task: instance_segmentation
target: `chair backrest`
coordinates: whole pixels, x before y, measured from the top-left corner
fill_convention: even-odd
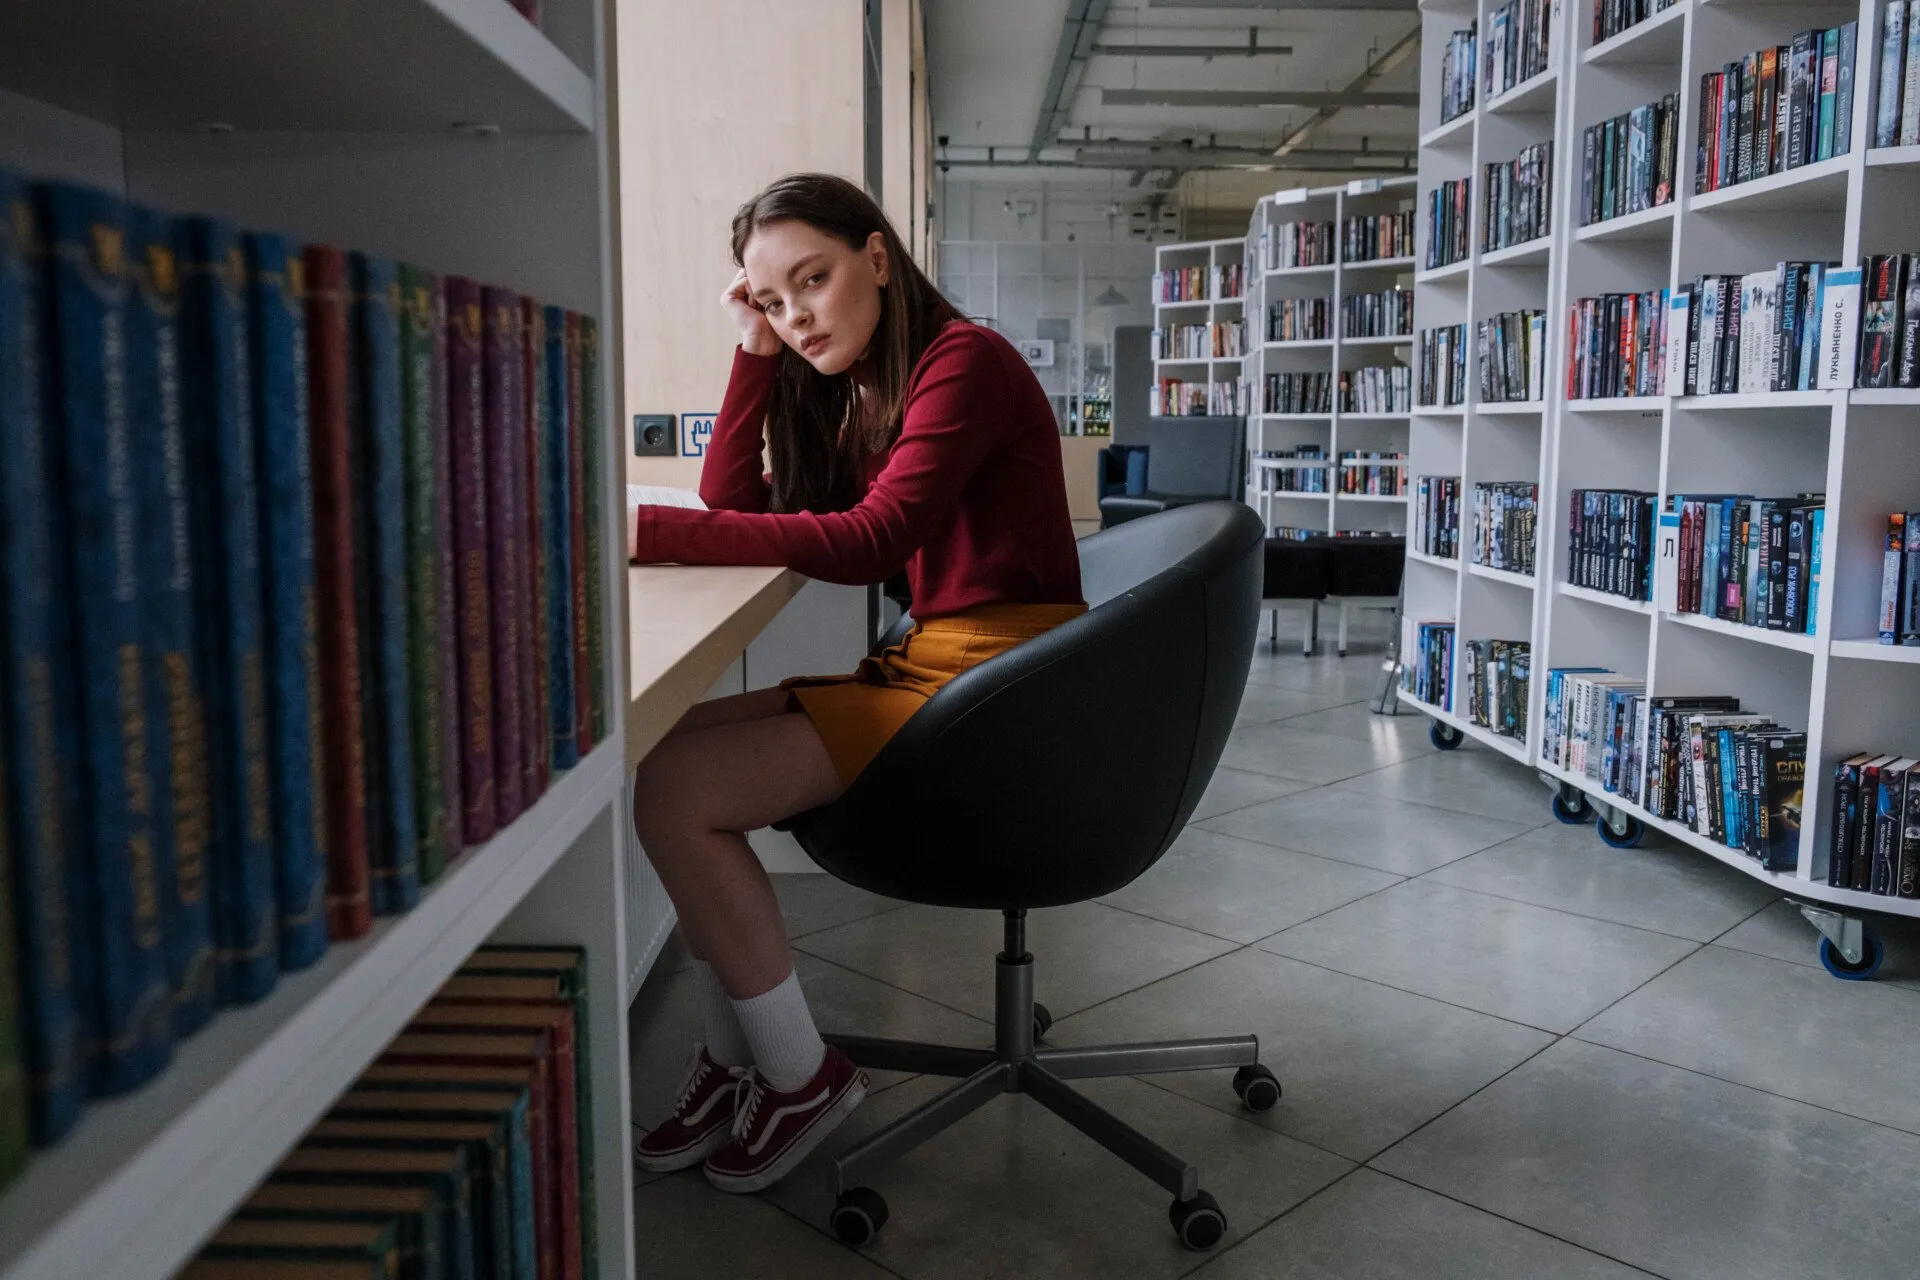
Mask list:
[[[1246,422],[1240,417],[1166,417],[1156,418],[1151,425],[1147,467],[1147,490],[1155,495],[1239,499]]]
[[[959,676],[908,721],[838,801],[795,819],[789,827],[814,859],[834,875],[879,894],[911,901],[976,908],[1039,907],[1081,901],[1114,891],[1144,872],[1165,851],[1194,811],[1224,748],[1245,683],[1258,624],[1263,528],[1255,513],[1240,503],[1208,502],[1142,518],[1084,539],[1079,543],[1087,614]]]

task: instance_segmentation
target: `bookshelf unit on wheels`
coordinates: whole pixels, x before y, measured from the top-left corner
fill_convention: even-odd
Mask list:
[[[1208,413],[1222,394],[1230,397],[1218,416],[1235,416],[1231,390],[1241,382],[1246,335],[1244,322],[1244,276],[1237,287],[1228,287],[1228,273],[1242,268],[1243,243],[1239,238],[1157,245],[1153,286],[1154,313],[1152,415],[1186,416]]]
[[[35,178],[86,184],[174,213],[201,214],[495,283],[598,319],[603,342],[597,398],[605,419],[618,364],[608,146],[610,31],[599,0],[544,0],[542,24],[532,24],[504,0],[291,0],[267,8],[231,3],[159,8],[94,0],[25,0],[0,12],[0,165]],[[70,1134],[34,1155],[0,1198],[0,1271],[14,1280],[163,1280],[183,1265],[473,952],[488,941],[583,945],[594,999],[580,1035],[591,1055],[593,1158],[599,1277],[634,1275],[627,1122],[628,854],[632,842],[623,804],[627,654],[623,557],[606,554],[596,597],[605,604],[604,694],[610,730],[518,817],[483,844],[469,845],[406,913],[378,917],[367,936],[333,944],[316,965],[282,975],[271,994],[254,1004],[218,1009],[209,1025],[175,1044],[169,1068],[123,1097],[93,1099]],[[624,546],[618,433],[596,424],[604,545]]]
[[[1920,916],[1920,901],[1827,883],[1834,846],[1837,765],[1862,750],[1920,757],[1920,666],[1913,648],[1878,643],[1877,630],[1888,514],[1920,505],[1920,454],[1912,435],[1920,390],[1854,388],[1850,367],[1838,389],[1683,395],[1687,345],[1652,350],[1665,372],[1659,395],[1572,397],[1568,378],[1570,307],[1606,293],[1674,293],[1703,275],[1772,272],[1777,262],[1814,261],[1858,268],[1869,254],[1907,252],[1920,242],[1920,153],[1911,147],[1873,148],[1884,0],[1778,8],[1679,1],[1596,42],[1592,6],[1584,0],[1566,18],[1549,134],[1555,142],[1552,238],[1540,258],[1549,343],[1545,403],[1540,409],[1537,575],[1529,592],[1496,580],[1474,586],[1457,566],[1410,556],[1408,618],[1443,617],[1450,597],[1464,637],[1486,631],[1477,609],[1497,591],[1525,596],[1531,615],[1509,617],[1534,638],[1527,743],[1493,743],[1541,772],[1562,821],[1595,820],[1601,839],[1626,847],[1651,828],[1778,888],[1820,932],[1820,957],[1837,977],[1871,977],[1881,955],[1868,918],[1875,913]],[[1805,734],[1805,786],[1777,868],[1642,803],[1545,754],[1548,671],[1593,668],[1643,684],[1650,698],[1732,695],[1743,709]],[[1676,494],[1824,495],[1824,533],[1805,552],[1820,565],[1808,630],[1784,630],[1669,609],[1678,536],[1654,529],[1648,587],[1616,595],[1577,585],[1569,532],[1574,490],[1643,491],[1660,514]],[[1800,30],[1858,23],[1845,151],[1696,193],[1704,77],[1754,51],[1788,45]],[[1670,200],[1589,222],[1580,206],[1584,131],[1672,94],[1677,133]],[[1484,46],[1488,11],[1426,0],[1421,152],[1422,236],[1427,192],[1443,180],[1473,176],[1473,232],[1478,249],[1481,165],[1512,153],[1511,113],[1483,99],[1461,123],[1441,124],[1439,47],[1477,16]],[[1416,411],[1412,470],[1488,478],[1487,406],[1477,402],[1471,338],[1467,404],[1444,414]],[[1477,252],[1464,268],[1424,272],[1416,281],[1419,328],[1473,319],[1510,303],[1485,301],[1489,255]],[[1416,703],[1440,724],[1481,738],[1451,707]],[[1496,418],[1499,450],[1524,450],[1515,417]],[[1823,328],[1815,349],[1823,367],[1838,348]],[[1642,739],[1625,744],[1643,765],[1653,747]]]

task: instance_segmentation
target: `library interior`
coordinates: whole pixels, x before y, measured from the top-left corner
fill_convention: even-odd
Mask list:
[[[1920,0],[8,0],[0,31],[0,1280],[1159,1280],[1783,1280],[1920,1275]]]

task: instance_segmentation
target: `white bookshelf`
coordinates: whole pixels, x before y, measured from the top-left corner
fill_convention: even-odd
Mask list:
[[[600,404],[610,407],[618,362],[604,69],[613,37],[596,0],[544,0],[544,26],[533,27],[503,0],[289,0],[269,6],[218,0],[182,8],[89,0],[22,0],[0,10],[0,163],[37,177],[83,182],[179,213],[209,212],[255,227],[465,274],[599,317],[604,337]],[[12,1280],[163,1280],[186,1261],[476,947],[490,940],[581,943],[589,955],[597,1213],[602,1280],[634,1275],[629,1159],[626,994],[651,955],[629,955],[628,936],[655,939],[660,931],[626,911],[637,858],[624,808],[625,743],[619,716],[628,703],[624,565],[611,553],[604,564],[610,735],[509,827],[456,859],[410,913],[378,920],[369,937],[333,946],[318,966],[286,976],[260,1004],[219,1011],[211,1025],[177,1046],[171,1067],[127,1097],[92,1102],[71,1135],[39,1153],[0,1198],[0,1271]],[[604,424],[606,546],[624,546],[619,432]]]
[[[1553,71],[1443,126],[1438,120],[1440,53],[1449,34],[1475,17],[1475,4],[1424,0],[1419,232],[1424,253],[1426,194],[1441,180],[1473,176],[1473,251],[1466,262],[1417,276],[1416,328],[1458,323],[1472,321],[1515,307],[1544,307],[1548,340],[1546,401],[1527,410],[1479,404],[1472,366],[1464,411],[1416,411],[1410,474],[1462,474],[1469,521],[1473,482],[1540,477],[1536,580],[1552,589],[1521,590],[1488,571],[1409,553],[1407,620],[1455,619],[1460,639],[1498,636],[1532,641],[1532,691],[1522,757],[1546,776],[1802,900],[1827,903],[1844,913],[1920,914],[1920,903],[1826,886],[1834,763],[1862,749],[1920,754],[1920,651],[1877,645],[1875,631],[1886,512],[1920,507],[1920,461],[1912,390],[1867,390],[1571,401],[1565,394],[1567,311],[1575,298],[1674,287],[1705,273],[1742,273],[1791,257],[1858,265],[1865,255],[1920,247],[1920,185],[1914,148],[1870,149],[1883,0],[1853,0],[1782,7],[1683,0],[1633,28],[1593,45],[1591,0],[1570,0],[1561,16],[1562,53]],[[1547,671],[1595,665],[1643,679],[1658,694],[1722,693],[1808,734],[1807,784],[1797,866],[1779,874],[1539,758]],[[1795,635],[1676,613],[1567,584],[1565,521],[1573,488],[1636,488],[1656,493],[1661,508],[1671,492],[1826,493],[1827,511],[1816,635]],[[1752,50],[1788,40],[1796,30],[1859,22],[1849,154],[1708,194],[1693,195],[1700,76]],[[1679,132],[1672,203],[1584,228],[1576,222],[1584,128],[1670,93],[1676,95]],[[1554,139],[1553,237],[1541,252],[1480,252],[1481,168],[1547,137]],[[1490,737],[1448,709],[1415,705],[1474,738]],[[1491,4],[1477,4],[1483,37]]]
[[[1410,413],[1342,412],[1337,375],[1362,367],[1410,366],[1414,342],[1412,337],[1345,337],[1340,309],[1346,296],[1408,286],[1414,270],[1413,256],[1345,263],[1339,254],[1342,223],[1348,217],[1405,211],[1414,193],[1413,179],[1376,179],[1323,188],[1285,190],[1262,198],[1253,211],[1245,246],[1248,286],[1245,310],[1249,332],[1249,356],[1245,366],[1252,400],[1247,439],[1250,460],[1269,450],[1318,445],[1325,450],[1329,493],[1274,491],[1261,479],[1263,472],[1301,465],[1293,459],[1274,459],[1270,467],[1250,466],[1247,499],[1269,525],[1325,530],[1404,530],[1404,499],[1399,495],[1340,494],[1341,451],[1406,452]],[[1334,260],[1324,265],[1267,269],[1264,246],[1287,223],[1324,221],[1334,224]],[[1332,338],[1264,342],[1269,305],[1290,298],[1326,298],[1332,310]],[[1287,373],[1326,373],[1333,386],[1329,413],[1264,413],[1266,375]]]
[[[1205,269],[1209,293],[1204,297],[1163,303],[1158,286],[1153,289],[1154,319],[1154,350],[1159,351],[1159,332],[1176,326],[1242,324],[1245,314],[1244,295],[1216,295],[1213,291],[1213,268],[1241,264],[1243,242],[1235,238],[1157,245],[1155,249],[1154,268],[1156,273],[1199,267]],[[1236,356],[1154,359],[1150,414],[1160,416],[1160,386],[1162,378],[1207,384],[1210,396],[1213,383],[1239,380],[1253,336],[1249,326],[1243,325],[1241,355]]]

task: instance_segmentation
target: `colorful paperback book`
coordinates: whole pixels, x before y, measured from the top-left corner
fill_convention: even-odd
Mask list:
[[[1859,327],[1858,323],[1862,277],[1861,268],[1829,269],[1823,275],[1821,325],[1822,344],[1820,353],[1818,389],[1846,389],[1853,385]]]
[[[41,187],[40,202],[50,255],[54,394],[44,403],[62,447],[51,453],[51,474],[68,499],[71,521],[64,551],[71,557],[65,573],[79,676],[79,811],[75,845],[91,865],[99,985],[95,994],[99,1041],[90,1084],[95,1094],[120,1094],[154,1077],[169,1061],[172,1041],[172,998],[166,962],[157,852],[155,784],[147,753],[147,645],[126,388],[126,302],[130,287],[125,207],[117,198],[76,186]]]
[[[1904,80],[1904,61],[1907,8],[1906,0],[1889,0],[1884,10],[1875,116],[1874,147],[1895,146],[1899,140],[1901,90]]]
[[[447,858],[443,750],[445,739],[439,719],[441,702],[439,679],[441,654],[438,513],[435,466],[436,404],[441,393],[436,383],[435,343],[438,335],[432,273],[404,265],[399,269],[401,397],[404,492],[407,628],[407,669],[417,857],[421,883],[432,883],[442,873]]]
[[[1815,507],[1809,512],[1807,530],[1807,602],[1802,633],[1808,635],[1817,634],[1817,624],[1822,583],[1824,572],[1824,545],[1825,507]]]
[[[300,249],[275,235],[249,234],[244,238],[248,273],[255,445],[260,475],[260,532],[268,689],[269,766],[279,910],[280,961],[283,972],[305,968],[325,953],[328,939],[325,900],[327,860],[322,692],[320,680],[307,342]]]
[[[142,566],[148,634],[148,757],[154,770],[156,863],[165,918],[167,972],[173,993],[175,1038],[189,1036],[211,1018],[216,1000],[216,969],[208,878],[211,807],[208,779],[206,708],[194,656],[194,572],[180,360],[180,267],[177,223],[166,215],[130,210],[128,252],[133,281],[127,307],[127,394]]]
[[[1903,823],[1901,833],[1901,843],[1895,889],[1896,896],[1908,899],[1920,898],[1920,763],[1906,773],[1903,781],[1904,791]]]
[[[1881,645],[1897,645],[1901,639],[1901,611],[1904,598],[1905,576],[1906,512],[1893,512],[1888,519],[1882,570],[1878,640]]]

